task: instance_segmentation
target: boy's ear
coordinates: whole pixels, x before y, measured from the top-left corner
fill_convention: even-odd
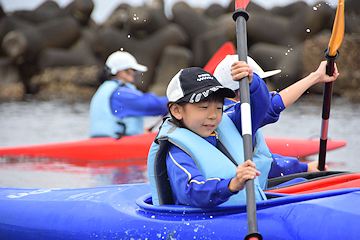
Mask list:
[[[173,103],[170,108],[171,113],[176,119],[181,120],[182,120],[182,109],[180,108],[183,108],[176,103]]]

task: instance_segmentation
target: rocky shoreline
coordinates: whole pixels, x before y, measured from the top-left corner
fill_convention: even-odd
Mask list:
[[[138,79],[138,88],[144,91],[150,91],[163,96],[168,82],[180,68],[192,66],[203,67],[219,47],[226,42],[235,42],[235,22],[230,18],[234,8],[232,4],[227,8],[214,4],[207,9],[195,9],[182,2],[175,4],[172,9],[174,18],[170,20],[164,16],[164,1],[155,0],[150,4],[139,7],[133,7],[122,3],[102,26],[98,26],[90,18],[93,7],[93,0],[75,0],[62,10],[55,2],[47,1],[33,11],[22,11],[11,13],[0,12],[0,38],[1,42],[0,61],[0,102],[21,101],[29,98],[44,101],[55,99],[63,99],[70,102],[89,101],[99,85],[97,76],[108,54],[116,50],[121,49],[132,52],[139,62],[148,66],[150,70]],[[320,62],[325,59],[324,53],[329,41],[335,10],[323,1],[311,7],[300,1],[288,6],[275,8],[268,11],[251,2],[247,8],[250,18],[247,24],[248,29],[249,55],[255,59],[264,70],[281,69],[282,73],[266,80],[270,90],[280,90],[315,70]],[[360,76],[360,8],[355,0],[346,0],[346,33],[339,51],[339,57],[336,62],[341,75],[334,84],[333,95],[347,98],[354,102],[360,102],[359,84]],[[322,94],[323,84],[318,84],[309,89],[309,94]],[[51,35],[51,29],[58,25],[68,27],[60,31],[58,36]],[[35,18],[40,12],[46,10],[46,19]]]

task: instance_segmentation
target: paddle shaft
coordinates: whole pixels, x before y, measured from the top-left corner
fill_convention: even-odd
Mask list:
[[[251,115],[250,101],[249,84],[249,78],[244,76],[239,82],[240,91],[241,113],[241,122],[242,134],[244,146],[244,154],[245,160],[252,159],[252,138]],[[247,41],[246,22],[249,17],[248,13],[242,8],[237,8],[233,15],[233,18],[236,22],[236,30],[237,48],[237,52],[239,57],[239,61],[247,62]],[[248,233],[245,237],[245,239],[262,239],[261,235],[257,231],[257,223],[256,206],[255,193],[254,180],[246,180],[247,208]]]
[[[330,113],[331,103],[332,96],[333,82],[329,82],[324,84],[323,98],[322,119],[321,135],[320,139],[319,156],[318,170],[323,171],[325,170],[327,143],[328,129]],[[334,56],[330,56],[329,53],[329,49],[325,52],[325,56],[327,59],[326,75],[332,76],[334,72],[335,68],[335,60],[338,56],[338,53]]]

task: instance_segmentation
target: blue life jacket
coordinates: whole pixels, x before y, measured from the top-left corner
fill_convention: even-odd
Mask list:
[[[150,149],[148,157],[148,170],[149,182],[151,187],[152,199],[154,205],[173,204],[170,185],[166,171],[166,156],[168,151],[169,143],[171,143],[178,147],[190,155],[206,179],[213,177],[219,177],[225,179],[233,178],[235,176],[237,167],[224,153],[196,134],[184,128],[177,127],[171,123],[168,118],[164,123]],[[239,164],[244,163],[243,141],[241,136],[230,118],[225,113],[221,122],[216,130],[221,141],[234,160]],[[258,169],[264,177],[259,177],[254,180],[255,190],[255,196],[257,201],[264,200],[267,198],[261,189],[267,186],[267,178],[271,165],[272,160],[271,153],[262,148],[264,144],[258,144],[259,153],[254,155],[253,160],[257,164],[256,169]],[[230,197],[228,201],[222,204],[229,204],[242,203],[246,202],[246,191],[243,190]]]
[[[90,106],[90,128],[89,132],[90,138],[95,137],[110,137],[119,138],[124,135],[128,135],[143,134],[143,127],[144,118],[141,116],[132,116],[121,118],[119,118],[113,114],[111,108],[110,103],[110,99],[115,90],[124,85],[121,81],[109,80],[103,83],[98,89],[94,95],[91,101]]]

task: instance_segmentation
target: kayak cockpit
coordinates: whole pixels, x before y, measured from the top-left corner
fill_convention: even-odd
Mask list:
[[[268,200],[257,202],[257,209],[261,209],[313,199],[327,197],[334,195],[344,194],[355,191],[359,191],[360,187],[360,173],[336,172],[318,172],[316,173],[308,173],[294,174],[293,178],[289,177],[285,178],[287,181],[264,191],[268,199]],[[238,204],[222,206],[218,206],[210,209],[206,209],[182,205],[168,205],[154,206],[152,203],[151,193],[139,197],[136,201],[138,207],[137,212],[150,218],[165,219],[169,216],[180,219],[189,218],[200,217],[205,219],[220,216],[246,213],[246,204]]]

